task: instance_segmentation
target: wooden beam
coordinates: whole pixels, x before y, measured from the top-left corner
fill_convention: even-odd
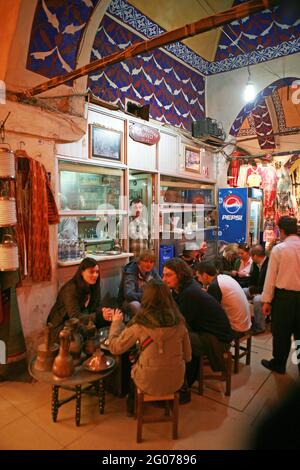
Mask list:
[[[252,0],[231,8],[225,11],[203,18],[196,22],[184,26],[169,32],[164,33],[151,39],[134,44],[123,51],[114,53],[109,56],[94,61],[67,74],[53,78],[41,84],[17,94],[20,99],[29,98],[63,84],[71,80],[77,79],[97,70],[149,51],[166,45],[213,29],[227,24],[233,21],[274,6],[279,5],[280,0]]]

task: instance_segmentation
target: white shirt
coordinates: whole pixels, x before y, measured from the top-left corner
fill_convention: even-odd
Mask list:
[[[218,284],[220,289],[222,293],[222,297],[221,304],[225,311],[229,320],[232,329],[239,332],[243,332],[249,330],[251,327],[251,316],[249,304],[246,296],[243,290],[236,280],[230,276],[222,274],[219,274],[217,277]]]
[[[253,261],[251,257],[245,262],[242,260],[240,260],[240,265],[238,271],[246,275],[247,276],[251,275],[250,274],[251,269]]]
[[[274,296],[274,292],[275,288],[284,289],[294,291],[300,291],[300,238],[296,235],[289,235],[284,241],[274,247],[271,252],[262,297],[262,302],[271,302]]]

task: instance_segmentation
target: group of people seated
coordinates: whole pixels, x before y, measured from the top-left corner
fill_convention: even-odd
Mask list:
[[[126,354],[138,343],[140,347],[140,354],[137,361],[131,366],[131,378],[128,376],[128,391],[127,408],[128,414],[133,414],[134,385],[139,387],[143,392],[153,395],[164,395],[180,390],[181,403],[190,401],[190,388],[197,379],[199,367],[199,357],[204,354],[209,360],[211,366],[214,371],[224,371],[225,367],[223,353],[230,348],[230,342],[251,329],[251,318],[248,298],[252,298],[254,306],[254,321],[252,327],[259,332],[264,330],[264,317],[258,307],[260,294],[262,290],[267,262],[263,248],[259,245],[253,247],[239,246],[240,262],[230,265],[236,269],[231,269],[226,257],[225,269],[220,270],[220,263],[216,265],[202,260],[206,250],[206,245],[202,244],[199,250],[186,251],[181,257],[170,259],[164,264],[162,278],[155,268],[156,256],[150,249],[142,252],[139,257],[128,263],[123,269],[118,298],[118,308],[114,309],[101,306],[100,278],[98,262],[91,258],[86,258],[81,262],[75,275],[60,290],[47,320],[51,327],[51,343],[58,342],[59,334],[67,320],[73,317],[81,319],[83,323],[92,316],[97,329],[110,324],[109,345],[112,354]],[[251,280],[247,287],[243,287],[238,281],[244,278]],[[249,257],[257,270],[250,266]]]

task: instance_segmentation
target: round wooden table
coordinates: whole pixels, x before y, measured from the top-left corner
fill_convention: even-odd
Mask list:
[[[51,404],[53,421],[56,422],[59,408],[66,403],[74,399],[76,400],[75,417],[76,426],[80,426],[81,406],[81,398],[82,394],[92,394],[92,388],[94,388],[98,397],[99,410],[100,414],[104,413],[105,398],[104,379],[112,374],[115,369],[115,361],[114,359],[111,367],[101,372],[91,372],[87,370],[81,365],[75,368],[73,375],[67,378],[61,379],[54,377],[52,371],[40,371],[35,369],[35,364],[36,358],[34,358],[29,365],[29,373],[34,379],[40,382],[49,383],[52,387],[52,399]],[[69,397],[59,401],[59,390],[60,388],[75,392]]]

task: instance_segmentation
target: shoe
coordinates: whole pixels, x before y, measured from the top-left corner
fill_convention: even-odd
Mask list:
[[[262,359],[261,362],[262,365],[266,368],[274,372],[276,372],[280,374],[284,374],[286,373],[285,368],[278,368],[274,366],[274,360],[271,360],[269,361],[265,359]]]
[[[191,390],[187,388],[181,388],[179,391],[179,403],[181,404],[185,404],[190,402],[191,400]]]

